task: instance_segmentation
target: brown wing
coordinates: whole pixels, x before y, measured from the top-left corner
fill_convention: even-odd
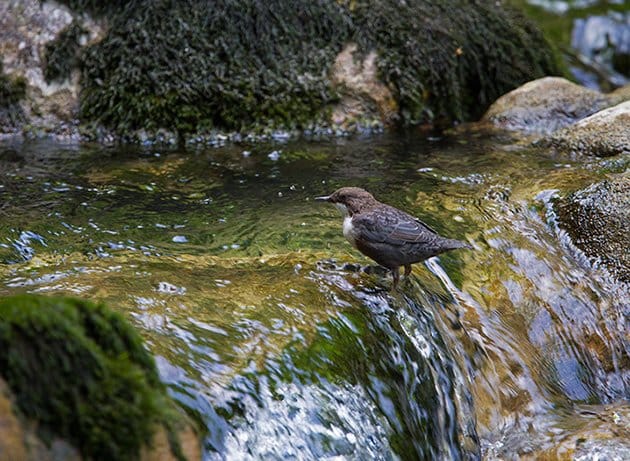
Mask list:
[[[386,242],[393,245],[401,245],[408,243],[432,242],[440,238],[435,231],[418,219],[400,210],[387,206],[365,213],[360,214],[353,217],[353,227],[357,230],[359,240],[363,240],[375,242]]]

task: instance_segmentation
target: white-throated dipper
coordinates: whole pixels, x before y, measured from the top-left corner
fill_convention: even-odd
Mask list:
[[[380,265],[390,270],[393,276],[393,288],[399,283],[399,267],[404,266],[404,276],[411,274],[411,264],[420,262],[449,250],[461,248],[472,248],[468,243],[443,237],[417,218],[401,210],[378,201],[366,190],[355,187],[344,187],[327,196],[316,197],[315,200],[333,203],[344,214],[343,234],[348,241],[362,253],[375,261]]]

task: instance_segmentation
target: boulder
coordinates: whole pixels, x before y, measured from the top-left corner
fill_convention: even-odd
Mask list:
[[[630,153],[630,100],[596,113],[570,126],[557,131],[540,141],[541,145],[550,145],[559,150],[574,153],[585,154],[603,157],[613,156],[619,154]]]
[[[608,94],[604,94],[573,83],[563,78],[557,77],[545,77],[527,83],[516,89],[504,95],[494,102],[483,116],[482,120],[487,121],[496,126],[504,129],[532,133],[547,134],[568,126],[597,112],[630,97],[626,90]]]
[[[21,0],[17,1],[0,2],[0,62],[8,79],[23,79],[26,83],[25,97],[20,101],[20,113],[24,117],[2,117],[2,101],[0,101],[0,133],[10,133],[16,131],[39,133],[70,134],[77,131],[73,123],[79,109],[80,75],[77,68],[67,68],[67,73],[58,75],[55,79],[47,78],[48,57],[54,48],[67,49],[69,44],[65,42],[56,43],[60,37],[64,38],[64,32],[73,28],[77,19],[67,7],[54,2],[44,2],[37,0]],[[98,40],[104,33],[104,26],[94,21],[87,14],[80,17],[80,29],[85,33],[76,38],[84,45]],[[67,58],[74,59],[75,55]]]
[[[625,283],[630,283],[630,232],[628,232],[628,223],[630,223],[630,173],[626,172],[578,191],[559,201],[556,206],[560,228],[566,231],[575,246],[585,253],[593,263],[605,266],[614,277]]]

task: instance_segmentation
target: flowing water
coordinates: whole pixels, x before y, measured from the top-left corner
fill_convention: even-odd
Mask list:
[[[472,132],[437,138],[418,133],[183,150],[142,147],[113,148],[5,141],[0,145],[0,295],[28,292],[73,295],[105,301],[139,327],[172,394],[206,426],[205,455],[206,459],[513,459],[546,455],[548,459],[582,451],[625,457],[630,451],[623,437],[628,424],[630,388],[628,291],[585,260],[557,225],[553,204],[557,198],[628,167],[628,158],[601,159],[568,157],[529,148],[526,142]],[[346,185],[364,186],[382,200],[411,212],[445,235],[469,241],[475,250],[456,250],[419,265],[397,291],[389,291],[390,277],[350,247],[341,234],[341,219],[334,207],[311,200]]]

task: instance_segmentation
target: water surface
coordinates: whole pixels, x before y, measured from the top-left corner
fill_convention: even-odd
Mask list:
[[[585,436],[602,453],[624,453],[628,446],[608,436],[627,416],[630,384],[628,292],[581,256],[558,228],[552,204],[556,198],[628,167],[628,158],[599,159],[570,157],[527,147],[527,142],[476,133],[438,137],[412,133],[358,138],[176,150],[153,147],[113,147],[67,146],[41,141],[0,143],[0,296],[25,292],[75,295],[104,301],[125,315],[140,329],[173,395],[202,421],[208,431],[204,450],[208,459],[417,459],[513,459],[530,454],[560,456]],[[470,242],[475,250],[458,250],[417,266],[399,291],[389,292],[390,277],[350,247],[341,234],[341,220],[335,208],[311,200],[348,184],[367,188],[381,200],[411,212],[445,235]]]

